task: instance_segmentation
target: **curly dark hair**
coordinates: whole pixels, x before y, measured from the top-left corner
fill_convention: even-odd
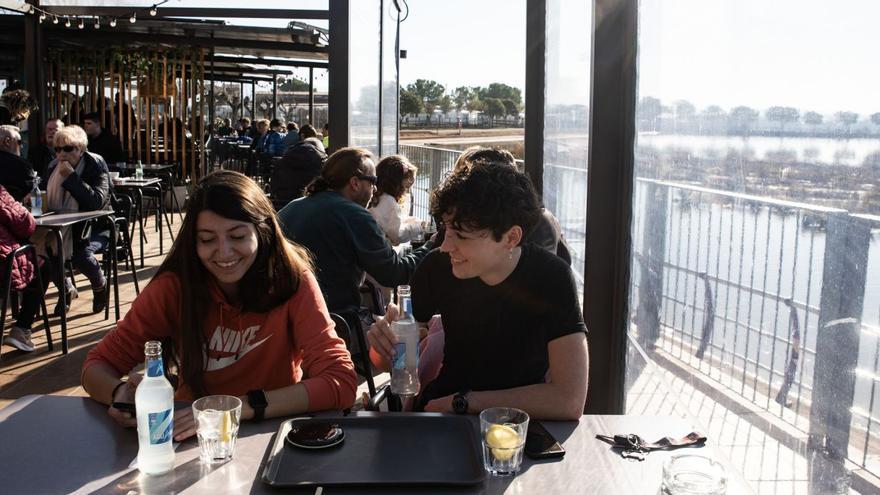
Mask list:
[[[464,168],[450,175],[442,185],[431,194],[431,215],[438,219],[451,214],[451,219],[446,222],[456,229],[470,230],[489,229],[492,233],[494,240],[500,241],[503,234],[516,224],[523,229],[523,237],[527,236],[538,221],[541,214],[540,204],[533,186],[528,176],[516,170],[506,162],[479,160],[469,168]]]
[[[417,170],[406,157],[399,155],[389,155],[382,159],[376,166],[377,184],[377,190],[378,194],[374,194],[371,202],[371,206],[377,205],[382,194],[387,194],[394,198],[396,202],[400,202],[406,193],[406,189],[403,184],[404,180],[410,178],[414,179],[417,172]]]
[[[10,113],[14,123],[24,119],[29,113],[37,110],[38,106],[36,100],[26,90],[20,89],[6,89],[0,97],[0,103],[8,109]]]

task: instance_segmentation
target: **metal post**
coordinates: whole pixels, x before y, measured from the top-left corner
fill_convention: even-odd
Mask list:
[[[543,175],[544,171],[543,154],[544,138],[545,70],[546,6],[546,0],[528,0],[526,6],[527,11],[526,20],[526,70],[525,93],[525,168],[533,183],[538,194],[543,198]]]
[[[309,86],[308,109],[308,122],[310,125],[314,125],[314,81],[313,68],[309,66]]]
[[[271,114],[273,120],[277,118],[276,114],[277,108],[277,75],[273,75],[272,85],[273,83],[272,92],[272,109]]]
[[[240,86],[240,91],[239,95],[240,101],[240,109],[239,120],[244,117],[244,113],[245,109],[244,104],[244,83],[245,82],[241,81],[239,82]]]
[[[586,326],[590,329],[590,385],[586,410],[590,414],[619,414],[625,412],[624,393],[626,368],[629,286],[630,282],[632,197],[634,160],[636,86],[637,14],[637,0],[595,0],[593,12],[593,59],[589,163],[586,202],[588,236],[586,240],[585,260],[584,302]]]
[[[660,311],[662,306],[663,286],[663,273],[666,239],[666,222],[669,188],[652,182],[644,182],[641,186],[644,190],[644,208],[642,212],[644,223],[642,239],[642,253],[638,260],[640,276],[639,280],[638,307],[636,311],[636,320],[638,331],[639,341],[644,350],[653,350],[660,333]]]
[[[378,109],[377,144],[378,157],[383,157],[383,133],[384,113],[383,109],[384,101],[383,95],[384,87],[383,53],[384,47],[384,31],[385,27],[384,16],[384,12],[385,0],[379,0],[379,55],[377,60],[378,66],[378,83],[377,87]]]
[[[252,122],[256,122],[256,99],[255,86],[255,82],[253,79],[251,82],[251,88],[252,94],[251,92],[252,99],[251,104],[251,116]]]
[[[27,133],[23,133],[26,140],[27,149],[22,149],[22,156],[27,157],[26,153],[39,142],[47,111],[46,86],[44,75],[43,54],[45,47],[43,41],[43,30],[38,21],[38,17],[34,15],[23,15],[24,22],[25,48],[24,52],[25,78],[25,87],[32,96],[37,99],[40,112],[32,112],[28,120]],[[39,0],[28,0],[27,4],[37,7],[41,6]]]
[[[211,56],[210,74],[211,78],[210,95],[210,105],[208,110],[209,116],[209,135],[213,137],[214,131],[215,109],[215,88],[214,57],[214,50],[212,47],[211,52],[212,58]],[[213,37],[213,32],[211,36]]]
[[[350,120],[349,104],[349,58],[350,0],[330,0],[329,5],[330,14],[329,29],[332,41],[329,48],[329,107],[328,111],[332,149],[338,149],[349,145],[349,124]]]
[[[837,492],[840,483],[847,479],[845,464],[849,443],[855,382],[855,374],[859,353],[860,324],[863,310],[869,247],[871,240],[870,225],[867,221],[841,213],[831,213],[828,218],[816,346],[808,444],[811,493]]]

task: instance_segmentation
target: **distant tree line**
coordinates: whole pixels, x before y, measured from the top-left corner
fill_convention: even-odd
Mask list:
[[[641,98],[638,105],[636,118],[639,131],[673,132],[690,134],[781,135],[812,135],[831,134],[837,136],[875,135],[877,132],[865,132],[853,133],[853,127],[860,122],[858,113],[849,111],[840,111],[835,113],[826,122],[826,115],[813,111],[802,112],[797,108],[786,106],[771,106],[763,111],[763,120],[769,124],[761,125],[761,111],[747,106],[736,106],[728,112],[716,105],[710,105],[699,111],[688,100],[677,100],[665,106],[658,98],[647,96]],[[880,111],[869,115],[862,122],[880,126]],[[792,130],[796,124],[800,124],[797,131]]]
[[[474,86],[460,86],[450,91],[443,85],[433,80],[419,79],[414,82],[400,88],[400,111],[401,117],[409,115],[418,115],[423,113],[432,114],[438,109],[445,114],[454,109],[460,111],[481,112],[492,118],[511,116],[518,116],[523,109],[523,99],[521,89],[501,83],[491,83],[488,87]]]

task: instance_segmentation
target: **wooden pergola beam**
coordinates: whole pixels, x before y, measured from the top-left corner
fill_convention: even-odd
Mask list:
[[[207,18],[250,18],[273,19],[307,19],[324,20],[329,19],[329,11],[325,10],[291,9],[226,8],[209,8],[169,7],[159,6],[157,10],[157,15],[151,18],[184,17]],[[149,6],[141,7],[72,6],[44,6],[43,9],[56,15],[83,16],[106,16],[127,17],[133,12],[145,12],[149,11]]]

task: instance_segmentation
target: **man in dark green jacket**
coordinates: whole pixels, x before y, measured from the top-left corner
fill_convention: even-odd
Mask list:
[[[366,208],[375,190],[376,178],[373,157],[367,150],[356,148],[343,148],[331,155],[323,166],[321,174],[306,188],[306,196],[290,203],[278,213],[286,236],[309,250],[315,258],[318,280],[330,311],[335,312],[351,311],[360,307],[359,287],[366,271],[383,286],[390,287],[408,283],[420,261],[434,247],[431,241],[408,255],[400,255],[392,248],[378,224]]]

